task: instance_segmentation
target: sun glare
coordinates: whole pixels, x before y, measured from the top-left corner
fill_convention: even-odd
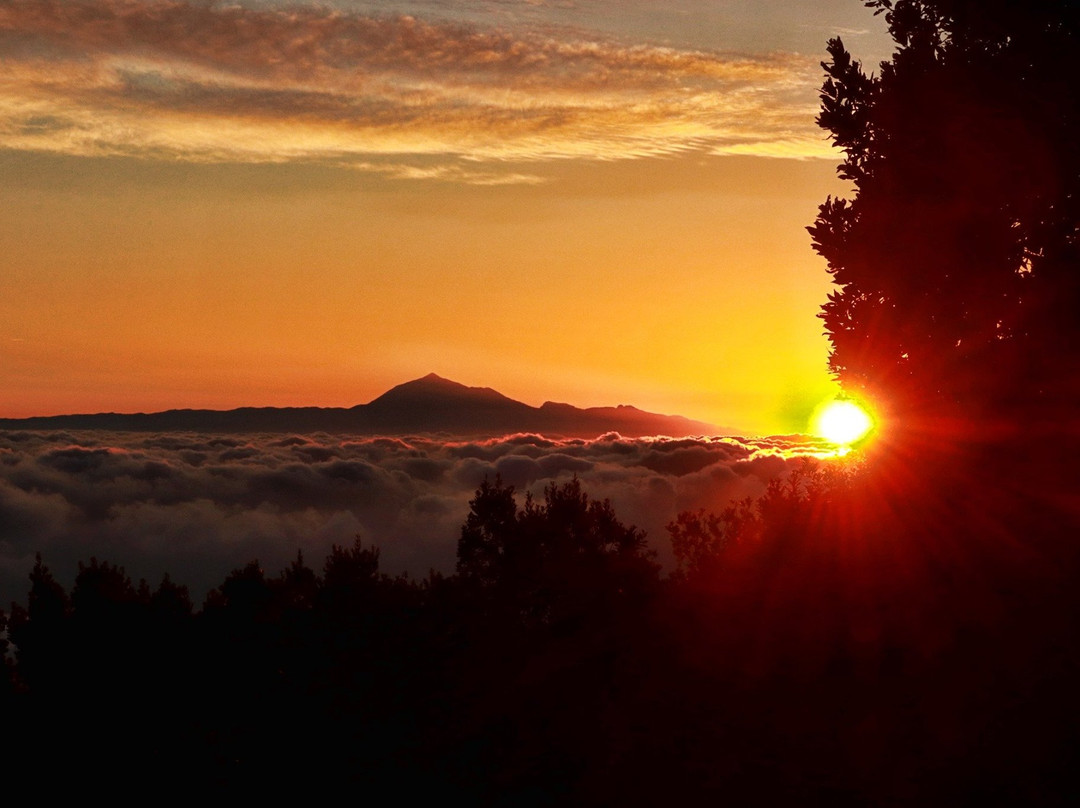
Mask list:
[[[847,447],[863,438],[874,428],[874,421],[869,412],[853,400],[841,398],[832,400],[820,408],[815,416],[812,426],[814,433],[838,446]]]

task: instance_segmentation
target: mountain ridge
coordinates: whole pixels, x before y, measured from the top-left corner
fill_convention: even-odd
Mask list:
[[[96,413],[0,419],[0,429],[78,429],[124,431],[267,432],[318,432],[392,435],[438,433],[467,437],[481,436],[492,437],[515,432],[536,432],[560,437],[591,438],[612,431],[630,437],[720,434],[714,425],[680,416],[651,413],[629,405],[581,408],[570,404],[546,401],[538,408],[513,399],[489,387],[471,387],[431,373],[395,386],[368,402],[350,407],[243,407],[226,410],[184,408],[148,413]]]

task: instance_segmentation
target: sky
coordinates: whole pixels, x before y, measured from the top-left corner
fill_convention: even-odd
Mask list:
[[[548,399],[587,406],[625,404],[692,417],[745,433],[774,434],[804,431],[814,406],[834,392],[818,310],[831,285],[805,231],[825,197],[847,190],[834,174],[838,155],[814,123],[826,41],[837,34],[870,66],[889,54],[883,23],[856,0],[574,0],[352,1],[0,0],[0,417],[83,412],[305,405],[353,406],[429,371],[536,405]]]

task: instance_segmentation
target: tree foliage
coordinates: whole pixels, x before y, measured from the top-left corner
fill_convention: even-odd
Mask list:
[[[523,507],[519,508],[512,488],[497,478],[494,483],[484,480],[475,495],[458,544],[458,572],[461,577],[514,611],[527,625],[545,625],[597,610],[604,599],[639,595],[657,580],[657,568],[647,547],[644,532],[619,521],[609,501],[590,499],[576,477],[560,486],[554,483],[545,488],[542,504],[527,495]]]
[[[1039,545],[1023,544],[1020,531],[988,532],[990,524],[1009,524],[961,484],[943,502],[825,463],[808,463],[718,515],[684,513],[669,528],[680,572],[660,580],[641,532],[619,521],[609,502],[588,496],[577,480],[550,484],[535,501],[497,480],[480,485],[461,533],[458,574],[417,580],[380,573],[378,548],[360,543],[332,548],[322,567],[307,565],[302,554],[275,576],[255,561],[232,571],[195,612],[187,590],[165,577],[156,591],[104,560],[81,565],[70,595],[38,557],[25,606],[13,605],[7,621],[12,658],[0,667],[0,706],[11,748],[0,750],[13,783],[46,765],[66,776],[51,786],[82,795],[88,782],[151,793],[160,787],[278,799],[291,791],[315,799],[349,790],[383,803],[397,798],[406,782],[413,798],[487,805],[834,804],[976,803],[1057,804],[1074,788],[1078,721],[1075,523],[1047,519]],[[998,493],[991,501],[1028,523],[1030,505]]]
[[[969,418],[1014,416],[1020,411],[1054,413],[1076,400],[1080,323],[1080,115],[1076,53],[1080,52],[1080,4],[1071,0],[865,0],[886,22],[897,49],[877,74],[867,74],[838,38],[829,41],[819,123],[846,154],[838,173],[855,187],[851,199],[827,198],[810,230],[815,248],[827,261],[836,286],[821,314],[832,343],[831,368],[843,385],[907,411],[949,411]]]

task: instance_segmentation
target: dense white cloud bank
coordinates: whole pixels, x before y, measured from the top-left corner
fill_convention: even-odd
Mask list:
[[[0,431],[0,603],[24,598],[35,553],[40,552],[66,586],[72,582],[78,561],[95,557],[125,566],[133,578],[145,577],[155,585],[165,571],[191,587],[197,600],[234,568],[256,558],[273,574],[303,551],[308,562],[318,567],[333,544],[350,544],[358,536],[381,547],[384,571],[422,576],[431,568],[452,572],[458,535],[477,485],[498,475],[521,492],[541,496],[545,486],[579,476],[591,497],[610,499],[620,519],[645,529],[661,560],[671,560],[665,525],[684,509],[720,509],[731,500],[762,494],[768,482],[823,447],[784,439],[686,438],[625,439],[613,433],[593,440],[553,440],[525,433],[486,441],[452,441],[430,437],[384,438],[328,436],[159,434]]]

